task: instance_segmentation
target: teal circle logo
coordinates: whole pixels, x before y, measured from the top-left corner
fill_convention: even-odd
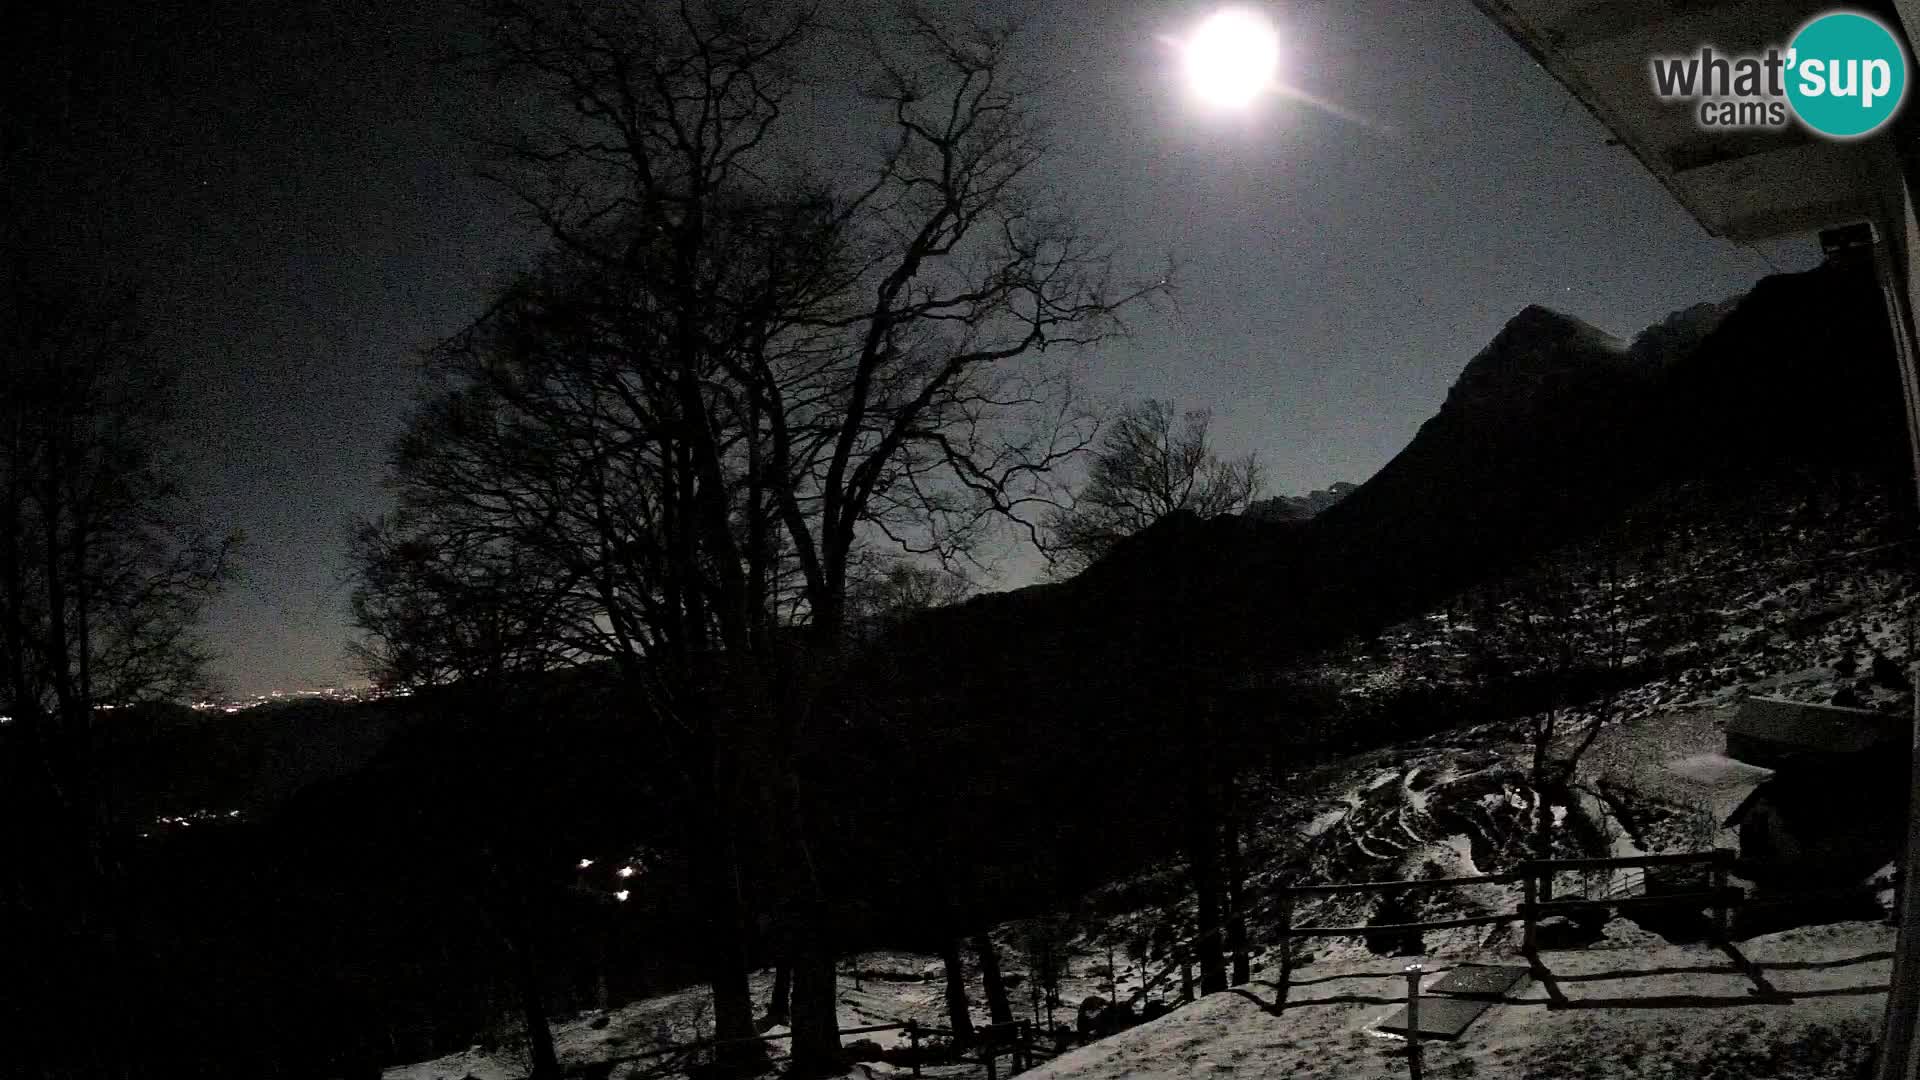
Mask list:
[[[1787,97],[1798,118],[1815,132],[1835,138],[1854,138],[1875,132],[1892,118],[1903,101],[1907,74],[1907,57],[1898,37],[1880,20],[1857,12],[1834,12],[1815,18],[1801,29],[1789,45]]]

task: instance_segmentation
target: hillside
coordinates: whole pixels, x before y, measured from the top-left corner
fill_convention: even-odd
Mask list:
[[[1740,947],[1776,994],[1758,995],[1752,979],[1715,948],[1638,942],[1619,947],[1545,953],[1553,987],[1572,1007],[1549,1008],[1548,985],[1536,979],[1481,1019],[1456,1043],[1427,1043],[1424,1054],[1431,1076],[1525,1077],[1529,1080],[1620,1080],[1649,1076],[1852,1080],[1871,1049],[1880,1017],[1894,931],[1870,921],[1809,927],[1751,939]],[[1405,999],[1404,961],[1317,962],[1298,969],[1283,1006],[1275,985],[1257,979],[1244,992],[1214,995],[1127,1031],[1060,1054],[1027,1075],[1039,1080],[1062,1080],[1249,1075],[1345,1080],[1405,1076],[1405,1043],[1376,1029]],[[695,1035],[703,1012],[698,989],[616,1009],[600,1027],[589,1013],[556,1024],[564,1064],[585,1064]],[[934,1025],[944,1022],[937,960],[898,953],[852,957],[848,967],[891,976],[847,982],[840,1021],[848,1027],[912,1017]],[[524,1061],[510,1045],[480,1048],[384,1072],[385,1080],[518,1080]],[[1459,963],[1526,963],[1510,947],[1429,953],[1423,983],[1430,985]],[[911,1075],[904,1066],[872,1061],[849,1070],[848,1080]],[[1099,979],[1076,977],[1067,984],[1069,1002],[1105,989]],[[976,1066],[925,1068],[927,1076],[979,1077]],[[904,1040],[892,1031],[868,1037],[876,1048],[896,1047]],[[623,1065],[611,1074],[618,1080],[638,1073]],[[766,993],[766,973],[755,980],[756,993]]]
[[[1873,1044],[1881,1010],[1893,932],[1883,925],[1864,923],[1807,928],[1747,942],[1741,947],[1779,994],[1758,997],[1749,978],[1711,948],[1661,945],[1544,954],[1554,988],[1569,1004],[1550,1008],[1547,983],[1533,979],[1509,1003],[1495,1007],[1456,1043],[1428,1042],[1423,1051],[1429,1076],[1526,1078],[1530,1080],[1615,1080],[1664,1076],[1852,1079]],[[1302,969],[1282,1008],[1275,987],[1257,982],[1245,993],[1216,994],[1154,1022],[1061,1056],[1030,1074],[1036,1080],[1077,1080],[1242,1075],[1348,1080],[1406,1076],[1405,1043],[1375,1029],[1406,995],[1399,963],[1315,964]],[[1458,953],[1429,961],[1428,985],[1459,961],[1522,963],[1510,948]]]
[[[1325,489],[1314,490],[1303,495],[1271,497],[1252,503],[1242,516],[1254,521],[1273,522],[1306,521],[1332,507],[1356,489],[1357,485],[1346,482],[1337,482]]]
[[[315,700],[255,708],[232,714],[161,706],[141,706],[99,729],[101,761],[123,817],[149,828],[166,825],[161,819],[238,815],[257,818],[272,813],[301,790],[360,771],[419,716],[404,700],[356,703]]]
[[[1174,519],[1129,541],[1077,579],[976,599],[908,621],[853,665],[802,765],[828,844],[819,866],[843,904],[845,948],[931,951],[935,937],[1058,911],[1076,915],[1084,968],[1111,943],[1128,965],[1158,960],[1197,920],[1184,864],[1190,796],[1215,746],[1241,769],[1247,879],[1256,891],[1283,880],[1337,880],[1501,866],[1530,799],[1523,734],[1513,722],[1547,683],[1513,655],[1509,680],[1489,684],[1476,617],[1514,624],[1549,592],[1569,611],[1575,641],[1601,607],[1618,604],[1633,640],[1614,665],[1581,672],[1591,702],[1613,693],[1593,765],[1637,775],[1633,746],[1713,740],[1712,711],[1746,691],[1901,706],[1903,691],[1871,681],[1875,649],[1897,664],[1907,655],[1904,523],[1912,519],[1897,397],[1872,289],[1848,271],[1769,278],[1733,307],[1685,311],[1626,344],[1545,308],[1524,310],[1471,362],[1435,416],[1381,474],[1304,520]],[[490,923],[487,866],[503,834],[556,868],[546,992],[563,1011],[598,999],[644,1001],[699,977],[699,935],[674,850],[687,842],[648,734],[587,673],[539,709],[488,728],[425,717],[424,699],[261,726],[186,723],[126,750],[169,762],[162,790],[127,790],[156,816],[246,809],[239,825],[156,830],[139,883],[170,921],[155,924],[155,964],[198,990],[156,1007],[153,1026],[186,1047],[218,1044],[235,1026],[277,1032],[257,1049],[318,1040],[367,1057],[428,1059],[457,1047],[501,1010],[501,944]],[[1582,777],[1567,842],[1667,846],[1699,840],[1694,806],[1603,772]],[[582,856],[610,868],[641,848],[659,851],[658,872],[623,886],[567,871]],[[1370,955],[1354,941],[1320,950],[1323,962]],[[1510,902],[1492,894],[1448,901],[1471,911]],[[1381,913],[1358,906],[1324,913],[1365,923]],[[1616,584],[1604,606],[1593,584],[1596,565]],[[288,965],[307,973],[297,988],[275,982]]]
[[[832,798],[872,809],[860,830],[876,847],[905,845],[927,815],[912,800],[928,795],[996,842],[958,854],[992,880],[1043,881],[1070,896],[1172,850],[1180,831],[1178,804],[1132,793],[1179,786],[1189,719],[1207,711],[1222,725],[1215,735],[1253,759],[1305,759],[1516,714],[1525,701],[1489,702],[1446,650],[1420,638],[1482,583],[1519,582],[1549,554],[1578,548],[1642,582],[1634,591],[1643,642],[1620,671],[1579,674],[1597,696],[1603,681],[1657,704],[1691,700],[1741,664],[1779,674],[1817,662],[1768,638],[1727,642],[1742,590],[1720,595],[1744,562],[1815,560],[1890,541],[1912,506],[1898,384],[1871,275],[1831,267],[1766,279],[1732,307],[1692,308],[1628,345],[1542,307],[1520,312],[1467,367],[1439,411],[1379,474],[1309,521],[1168,518],[1070,581],[978,598],[907,623],[857,673],[848,695],[901,793],[897,805],[840,769],[819,776]],[[1021,896],[982,896],[979,917],[1019,908]],[[1449,667],[1378,688],[1365,687],[1407,667]],[[1812,577],[1793,604],[1825,604]],[[1871,521],[1881,541],[1847,539]],[[1422,659],[1391,655],[1395,638]]]
[[[999,678],[1041,656],[1090,673],[1088,694],[1136,643],[1115,629],[1166,618],[1223,672],[1256,671],[1396,621],[1571,540],[1611,527],[1644,503],[1672,502],[1677,490],[1709,491],[1796,467],[1897,473],[1906,466],[1901,398],[1878,294],[1865,270],[1831,267],[1765,279],[1732,307],[1682,312],[1628,345],[1545,307],[1521,311],[1467,366],[1439,410],[1379,473],[1309,520],[1267,521],[1235,516],[1200,522],[1176,516],[1132,539],[1073,581],[983,597],[931,616],[888,644],[891,665],[921,664],[902,679],[929,683],[933,665]]]
[[[1563,853],[1695,850],[1730,843],[1712,788],[1678,783],[1669,764],[1719,751],[1727,708],[1751,693],[1909,711],[1912,689],[1886,674],[1915,654],[1911,477],[1876,298],[1852,272],[1832,269],[1765,280],[1741,302],[1686,309],[1626,344],[1548,309],[1527,308],[1469,365],[1437,415],[1379,477],[1304,520],[1169,521],[1072,581],[977,599],[908,624],[865,671],[859,768],[819,779],[861,840],[844,880],[876,935],[890,934],[885,899],[944,869],[914,839],[943,820],[967,822],[938,852],[973,869],[970,888],[948,892],[956,927],[995,921],[1009,971],[1025,978],[1020,913],[1062,909],[1075,939],[1066,1003],[1105,990],[1108,948],[1123,964],[1113,981],[1127,996],[1196,925],[1188,873],[1172,851],[1184,778],[1177,730],[1211,698],[1236,753],[1251,820],[1243,839],[1249,895],[1264,898],[1275,884],[1488,873],[1521,858],[1530,806],[1526,711],[1559,681],[1574,678],[1583,695],[1563,708],[1562,746],[1593,721],[1603,726],[1556,815]],[[1687,928],[1615,919],[1555,967],[1590,1011],[1546,1013],[1533,987],[1446,1064],[1458,1075],[1609,1076],[1644,1071],[1812,1076],[1852,1067],[1879,1010],[1885,873],[1857,882],[1870,909],[1796,914],[1802,929],[1746,926],[1744,946],[1794,1002],[1751,1000],[1717,955],[1686,944]],[[1399,1069],[1369,1032],[1396,983],[1367,940],[1324,939],[1300,957],[1315,1005],[1276,1019],[1257,972],[1273,965],[1274,926],[1255,912],[1253,996],[1219,995],[1052,1063],[1048,1076],[1186,1075],[1209,1066],[1347,1076]],[[581,1061],[617,1042],[625,1053],[697,1030],[698,990],[563,1025]],[[848,1022],[941,1016],[932,953],[887,953],[908,976],[847,991]],[[1548,621],[1581,665],[1570,676],[1501,650],[1501,628]],[[1462,929],[1425,935],[1423,954],[1447,961],[1508,955],[1505,933]],[[1483,885],[1416,905],[1414,918],[1510,910],[1517,890]],[[1301,919],[1345,924],[1404,920],[1373,900],[1305,905]],[[1762,1010],[1713,1041],[1675,1037],[1726,1006],[1728,997]],[[469,1053],[395,1073],[411,1077],[486,1075],[498,1059]],[[1627,1048],[1625,1072],[1591,1071],[1610,1039]],[[1578,891],[1638,888],[1630,874],[1563,884]],[[670,999],[682,1026],[657,1028]]]

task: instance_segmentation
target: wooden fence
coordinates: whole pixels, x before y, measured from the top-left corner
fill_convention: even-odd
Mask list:
[[[563,1077],[593,1078],[606,1076],[613,1067],[680,1053],[698,1054],[703,1051],[717,1051],[720,1047],[756,1043],[768,1043],[790,1038],[790,1031],[736,1039],[706,1038],[685,1043],[662,1045],[637,1053],[604,1059],[594,1062],[565,1067],[560,1071]],[[911,1035],[914,1024],[910,1021],[865,1026],[839,1030],[840,1036],[857,1035],[896,1030],[909,1030]],[[917,1049],[917,1037],[914,1041]]]
[[[1606,858],[1552,860],[1524,864],[1526,895],[1518,913],[1525,921],[1524,949],[1535,949],[1538,920],[1551,916],[1597,910],[1657,907],[1690,907],[1711,908],[1715,914],[1715,928],[1723,940],[1729,929],[1731,908],[1745,898],[1742,891],[1727,884],[1735,853],[1725,848],[1709,852]],[[1623,869],[1684,866],[1703,866],[1711,877],[1707,887],[1690,891],[1646,893],[1636,896],[1612,896],[1595,899],[1554,899],[1542,893],[1540,886],[1561,871],[1585,872]]]
[[[1294,938],[1363,936],[1418,932],[1514,922],[1524,923],[1523,949],[1536,949],[1538,921],[1551,916],[1603,909],[1697,905],[1715,910],[1715,926],[1723,938],[1727,932],[1730,908],[1744,896],[1726,882],[1734,853],[1724,848],[1709,852],[1637,856],[1526,861],[1508,872],[1461,877],[1284,887],[1277,892],[1280,917],[1281,986],[1290,980],[1292,961],[1291,943]],[[1359,893],[1387,893],[1484,885],[1515,884],[1523,885],[1523,901],[1515,911],[1447,919],[1388,924],[1332,926],[1300,926],[1293,924],[1297,899]],[[1575,899],[1550,899],[1553,876],[1562,873],[1688,865],[1704,866],[1711,876],[1711,886],[1696,891]]]
[[[1397,934],[1519,922],[1524,924],[1523,948],[1530,952],[1537,948],[1537,924],[1546,917],[1602,909],[1694,906],[1714,909],[1716,929],[1725,939],[1731,907],[1743,899],[1742,891],[1727,884],[1734,851],[1720,849],[1698,853],[1526,861],[1507,872],[1473,876],[1282,887],[1267,902],[1244,914],[1247,920],[1273,906],[1279,913],[1280,984],[1283,995],[1291,977],[1293,939],[1300,938]],[[1299,899],[1354,894],[1377,894],[1517,883],[1523,885],[1523,900],[1515,911],[1446,919],[1371,925],[1307,926],[1294,924],[1296,903]],[[1704,866],[1710,876],[1710,886],[1698,890],[1597,898],[1552,899],[1551,882],[1558,873],[1688,866]],[[1009,1075],[1034,1066],[1032,1022],[1020,1020],[1005,1025],[986,1025],[976,1031],[979,1057],[959,1059],[985,1065],[987,1080],[997,1080],[997,1057],[1009,1055]],[[563,1070],[563,1076],[587,1078],[604,1075],[613,1066],[681,1052],[700,1052],[739,1042],[768,1042],[790,1037],[783,1033],[742,1040],[703,1040],[669,1046]],[[843,1036],[902,1030],[907,1033],[913,1076],[922,1076],[921,1037],[953,1035],[948,1030],[906,1021],[840,1030]],[[1176,959],[1132,994],[1129,1004],[1136,1003],[1182,964]],[[1187,950],[1222,932],[1225,927],[1183,943],[1176,951]]]
[[[984,1064],[986,1080],[998,1080],[997,1058],[1009,1057],[1009,1076],[1033,1067],[1036,1061],[1030,1020],[1017,1020],[1006,1024],[986,1024],[975,1029],[977,1059],[961,1055],[958,1062]],[[772,1042],[790,1038],[790,1031],[741,1039],[721,1040],[711,1038],[661,1046],[642,1052],[563,1068],[562,1077],[577,1077],[583,1080],[607,1076],[614,1067],[678,1053],[698,1054],[704,1051],[716,1051],[723,1046]],[[907,1033],[912,1076],[921,1077],[924,1057],[921,1051],[921,1038],[928,1036],[952,1037],[952,1031],[908,1020],[839,1030],[842,1037],[900,1030]]]

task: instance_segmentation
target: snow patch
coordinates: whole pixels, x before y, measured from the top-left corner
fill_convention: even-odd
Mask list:
[[[1321,813],[1299,828],[1300,834],[1308,838],[1317,837],[1333,826],[1339,824],[1348,814],[1350,808],[1343,807],[1330,809]]]

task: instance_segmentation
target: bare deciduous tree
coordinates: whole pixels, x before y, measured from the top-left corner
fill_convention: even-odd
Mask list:
[[[1089,432],[1049,347],[1090,345],[1122,330],[1120,310],[1166,287],[1164,275],[1131,286],[1112,283],[1108,253],[1028,183],[1047,146],[1013,76],[1007,32],[910,11],[868,34],[867,100],[889,136],[885,151],[857,187],[790,168],[772,148],[823,29],[811,9],[768,4],[588,5],[507,1],[482,5],[499,78],[555,118],[502,140],[499,174],[554,239],[553,253],[438,358],[451,386],[422,415],[396,458],[395,488],[421,543],[454,536],[530,550],[570,581],[568,613],[551,627],[553,648],[614,664],[640,718],[660,731],[702,817],[694,859],[715,925],[715,1018],[723,1040],[753,1035],[739,936],[750,882],[763,879],[791,965],[795,1071],[807,1075],[838,1069],[833,906],[815,851],[824,843],[796,760],[824,687],[840,674],[861,549],[882,542],[944,563],[964,554],[992,524],[1045,504],[1049,472],[1088,444]]]
[[[24,965],[21,978],[0,978],[0,995],[22,994],[15,1018],[95,1006],[86,987],[115,985],[124,928],[118,826],[109,793],[100,785],[95,756],[113,738],[106,707],[182,699],[204,688],[205,653],[195,633],[202,613],[229,576],[236,538],[203,529],[182,485],[179,464],[169,452],[174,368],[153,354],[138,326],[131,297],[98,296],[52,283],[42,268],[15,261],[0,269],[0,513],[0,717],[0,796],[10,822],[0,855],[16,888],[0,892],[1,953]],[[86,971],[86,986],[61,983],[64,971]],[[101,1046],[82,1051],[136,1053],[134,1048]],[[21,1044],[16,1056],[32,1061],[36,1046]]]
[[[440,686],[457,695],[471,718],[499,725],[528,710],[526,679],[568,663],[576,654],[569,631],[592,613],[582,610],[575,573],[542,560],[540,549],[514,545],[484,529],[460,529],[458,517],[425,513],[415,505],[358,529],[351,548],[357,581],[351,598],[355,620],[365,636],[355,647],[364,668],[381,686]],[[540,865],[551,841],[537,835],[539,815],[521,790],[487,792],[492,825],[475,850],[448,853],[464,871],[458,878],[488,911],[510,951],[532,1080],[550,1080],[560,1073],[541,985],[537,942],[551,892],[541,882],[552,867]]]
[[[1584,550],[1559,553],[1505,588],[1483,587],[1473,601],[1473,663],[1498,706],[1522,712],[1529,751],[1528,774],[1533,796],[1528,842],[1535,858],[1553,858],[1554,809],[1572,805],[1572,785],[1580,762],[1613,714],[1613,687],[1627,647],[1627,617],[1617,555]]]
[[[1216,455],[1209,440],[1211,413],[1205,409],[1178,413],[1170,402],[1148,400],[1124,408],[1100,437],[1086,482],[1069,506],[1052,510],[1047,516],[1045,545],[1056,573],[1074,573],[1097,561],[1121,539],[1146,529],[1175,511],[1185,510],[1203,518],[1244,511],[1261,493],[1264,476],[1255,455],[1227,462]]]
[[[950,568],[900,557],[871,557],[860,561],[851,573],[847,600],[849,624],[878,632],[893,622],[917,612],[949,605],[964,600],[973,584],[963,575]]]

